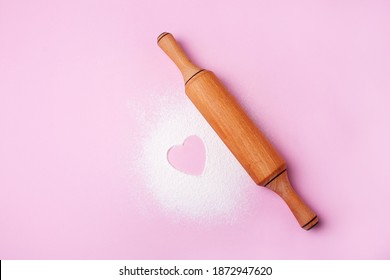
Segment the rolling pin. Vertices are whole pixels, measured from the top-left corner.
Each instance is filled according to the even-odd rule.
[[[291,185],[288,178],[285,161],[248,116],[231,94],[226,89],[213,72],[201,68],[193,64],[176,41],[172,34],[165,32],[157,37],[157,42],[160,47],[176,65],[180,70],[184,80],[186,94],[207,121],[251,177],[257,185],[266,187],[279,195],[286,203],[302,228],[308,230],[314,227],[318,222],[318,217],[314,212],[299,196],[294,190]]]

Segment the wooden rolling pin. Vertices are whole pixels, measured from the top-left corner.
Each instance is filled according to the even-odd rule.
[[[318,222],[317,216],[292,188],[288,179],[285,161],[272,146],[262,133],[249,118],[236,100],[232,97],[213,72],[200,68],[192,63],[170,33],[165,32],[158,36],[157,43],[176,65],[181,72],[185,83],[185,90],[187,95],[215,131],[245,169],[257,185],[263,186],[275,192],[285,201],[296,218],[301,227],[306,230],[313,228]]]

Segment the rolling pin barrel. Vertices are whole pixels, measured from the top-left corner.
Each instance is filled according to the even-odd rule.
[[[303,201],[296,193],[291,186],[288,180],[285,161],[274,148],[241,107],[231,94],[226,89],[213,72],[202,69],[192,63],[170,33],[162,33],[158,38],[158,44],[177,66],[181,72],[185,83],[185,90],[187,95],[203,116],[248,173],[257,185],[265,186],[278,194],[287,204],[299,223],[303,228],[308,230],[318,223],[318,219],[316,215]]]

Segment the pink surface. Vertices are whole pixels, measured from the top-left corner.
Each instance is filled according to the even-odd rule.
[[[390,3],[386,1],[248,1],[244,2],[210,1],[33,1],[1,0],[0,8],[0,259],[320,259],[390,259],[390,186],[390,147]],[[138,173],[137,153],[142,143],[143,125],[130,107],[144,108],[146,119],[155,108],[165,104],[158,99],[171,88],[183,90],[181,78],[177,70],[156,45],[156,38],[163,31],[172,32],[198,64],[217,73],[287,160],[293,185],[318,214],[321,224],[310,232],[301,230],[281,199],[266,189],[255,186],[249,204],[250,211],[242,212],[234,223],[204,223],[183,218],[175,219],[163,212],[147,192]]]
[[[202,175],[205,167],[206,157],[206,153],[204,144],[201,138],[193,134],[184,140],[183,145],[173,147],[168,150],[167,157],[168,162],[176,169],[184,173],[191,175],[198,176]]]

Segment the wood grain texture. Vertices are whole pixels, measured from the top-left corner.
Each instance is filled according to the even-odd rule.
[[[194,75],[198,72],[202,70],[202,69],[192,63],[186,55],[182,49],[177,43],[173,36],[169,33],[165,32],[158,36],[157,42],[161,49],[167,54],[180,70],[183,76],[183,79],[185,83]]]
[[[318,222],[318,218],[314,212],[298,195],[292,187],[288,179],[285,161],[248,116],[232,95],[226,89],[213,72],[202,69],[193,64],[180,47],[170,33],[163,32],[158,38],[158,44],[164,51],[174,62],[178,67],[182,74],[185,84],[185,90],[187,95],[200,112],[229,149],[255,182],[258,185],[264,186],[278,194],[286,203],[302,228],[308,230],[315,226]]]
[[[266,187],[278,194],[286,203],[302,228],[308,230],[315,226],[318,222],[318,217],[314,212],[299,196],[292,187],[290,183],[288,178],[287,171],[285,171],[270,182]]]
[[[187,95],[230,150],[252,178],[257,185],[264,185],[287,168],[285,162],[260,131],[250,119],[237,102],[228,92],[213,73],[205,70],[194,77],[185,85]]]

